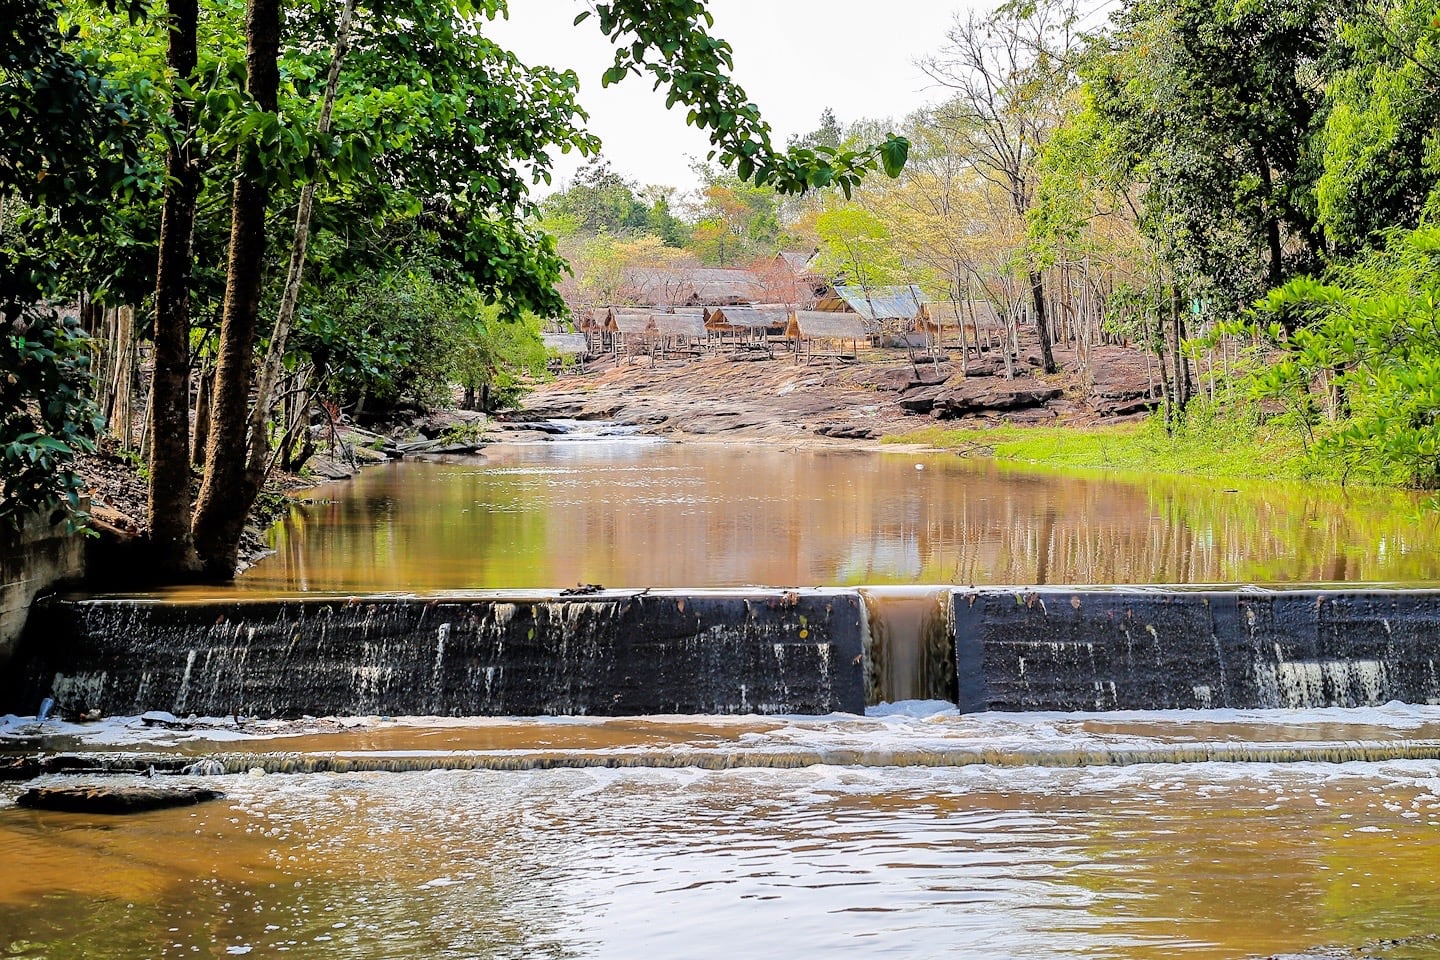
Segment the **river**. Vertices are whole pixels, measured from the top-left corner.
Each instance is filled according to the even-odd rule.
[[[118,820],[17,809],[17,784],[0,788],[0,957],[624,958],[980,957],[1237,958],[1279,955],[1440,958],[1440,760],[1440,707],[1092,714],[961,714],[942,702],[878,706],[866,717],[542,719],[324,718],[291,723],[215,720],[173,731],[122,718],[93,726],[0,720],[0,744],[128,757],[208,758],[223,801]],[[276,551],[236,581],[234,592],[430,592],[575,586],[686,587],[918,584],[1440,582],[1435,525],[1406,494],[1165,478],[1054,474],[941,455],[628,442],[493,446],[481,457],[373,468],[351,482],[317,488],[271,536]]]

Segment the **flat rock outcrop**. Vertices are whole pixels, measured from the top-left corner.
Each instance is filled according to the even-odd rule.
[[[94,786],[37,787],[22,793],[17,800],[18,805],[25,808],[66,812],[114,815],[140,813],[155,810],[194,805],[224,797],[220,791],[207,788],[187,786],[147,786],[102,785]]]
[[[979,416],[1041,406],[1062,396],[1063,389],[1045,382],[1026,378],[1007,380],[991,378],[965,380],[936,398],[934,408],[943,408],[950,417]]]

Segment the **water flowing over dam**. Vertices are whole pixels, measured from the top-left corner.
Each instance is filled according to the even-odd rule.
[[[965,711],[1268,708],[1377,705],[1385,702],[1440,703],[1440,590],[1287,591],[1034,588],[1015,590],[910,587],[866,590],[645,592],[640,594],[318,598],[168,602],[117,598],[50,601],[39,610],[1,706],[22,713],[48,695],[67,713],[136,714],[150,709],[204,716],[786,714],[863,713],[867,704],[905,700],[947,700]]]

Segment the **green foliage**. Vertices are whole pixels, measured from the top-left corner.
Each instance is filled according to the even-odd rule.
[[[1134,0],[1113,15],[1110,32],[1097,41],[1081,71],[1107,143],[1099,156],[1128,183],[1144,186],[1142,227],[1181,279],[1204,278],[1219,292],[1222,307],[1233,313],[1289,275],[1316,267],[1326,253],[1315,210],[1314,182],[1320,171],[1314,139],[1326,116],[1323,79],[1331,70],[1337,18],[1349,7],[1347,0]]]
[[[725,267],[747,262],[760,257],[772,257],[783,245],[784,234],[781,227],[778,197],[773,187],[749,184],[736,175],[705,164],[696,164],[692,167],[701,181],[700,202],[695,214],[697,219],[689,246],[704,264]]]
[[[546,371],[547,354],[540,333],[540,323],[533,315],[506,320],[494,310],[477,303],[473,305],[467,320],[459,329],[452,356],[451,378],[477,399],[484,397],[487,410],[517,406],[527,381],[543,377]]]
[[[671,208],[671,191],[659,187],[637,192],[635,185],[614,172],[607,162],[597,156],[583,168],[569,187],[546,198],[540,205],[541,225],[560,236],[605,233],[621,236],[649,233],[659,237],[667,246],[680,247],[688,238],[688,229],[674,214]]]
[[[1345,265],[1332,268],[1323,283],[1301,277],[1270,293],[1257,309],[1254,331],[1271,340],[1279,358],[1268,358],[1253,374],[1251,383],[1259,396],[1280,399],[1313,421],[1316,416],[1315,388],[1326,384],[1334,393],[1335,422],[1316,423],[1315,457],[1361,479],[1428,489],[1440,488],[1440,227],[1423,227],[1412,232],[1393,232],[1385,248]]]
[[[145,114],[126,91],[112,82],[94,55],[69,49],[74,32],[61,28],[58,5],[47,0],[7,0],[0,28],[0,268],[0,489],[0,526],[15,529],[35,511],[52,520],[83,517],[79,481],[71,469],[76,451],[93,449],[94,409],[86,397],[89,351],[76,322],[43,305],[64,292],[60,257],[42,238],[60,230],[92,237],[111,198],[129,196],[136,188],[137,125]]]
[[[71,469],[76,452],[94,450],[94,437],[100,424],[85,391],[89,357],[86,341],[74,320],[49,310],[35,309],[0,321],[0,432],[0,461],[4,461],[0,503],[0,528],[18,529],[30,513],[39,513],[53,523],[67,517],[72,523],[84,517],[80,482]]]
[[[1327,92],[1330,109],[1319,143],[1324,165],[1316,186],[1318,214],[1335,249],[1350,254],[1382,240],[1384,232],[1394,227],[1416,227],[1427,198],[1440,177],[1440,23],[1433,0],[1397,0],[1365,9],[1341,34],[1338,45],[1349,65],[1330,82]]]
[[[845,204],[820,214],[815,225],[821,248],[816,258],[819,269],[828,274],[840,277],[846,283],[867,288],[901,282],[908,274],[901,261],[888,228],[876,215],[854,204]]]
[[[314,360],[327,394],[342,405],[362,404],[368,409],[385,408],[402,403],[430,406],[446,404],[449,399],[449,375],[460,324],[457,314],[463,298],[422,269],[409,269],[335,285],[309,299],[296,330],[297,345]]]
[[[545,351],[534,316],[506,319],[497,306],[486,305],[477,292],[448,284],[425,268],[415,267],[379,276],[366,276],[349,283],[334,284],[310,297],[295,330],[296,347],[315,362],[325,395],[344,406],[362,405],[372,411],[402,404],[436,407],[451,406],[453,384],[474,391],[488,390],[494,406],[515,403],[525,377],[544,374]]]

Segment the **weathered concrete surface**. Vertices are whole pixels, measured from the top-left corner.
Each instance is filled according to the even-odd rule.
[[[1259,591],[1197,591],[1146,589],[1048,590],[956,590],[953,595],[959,699],[961,710],[1079,710],[1357,706],[1399,700],[1411,703],[1440,703],[1440,590]]]
[[[432,599],[384,598],[187,602],[105,599],[45,602],[37,607],[19,655],[18,683],[0,701],[0,709],[30,714],[42,696],[53,695],[61,711],[130,715],[158,708],[180,715],[295,717],[306,715],[594,715],[864,712],[860,601],[854,592],[758,591],[722,594],[654,593],[567,597]]]
[[[85,562],[84,536],[66,533],[62,526],[53,526],[32,518],[18,534],[4,534],[0,542],[0,673],[4,670],[24,629],[31,606],[38,594],[59,584],[77,580],[84,574]]]

